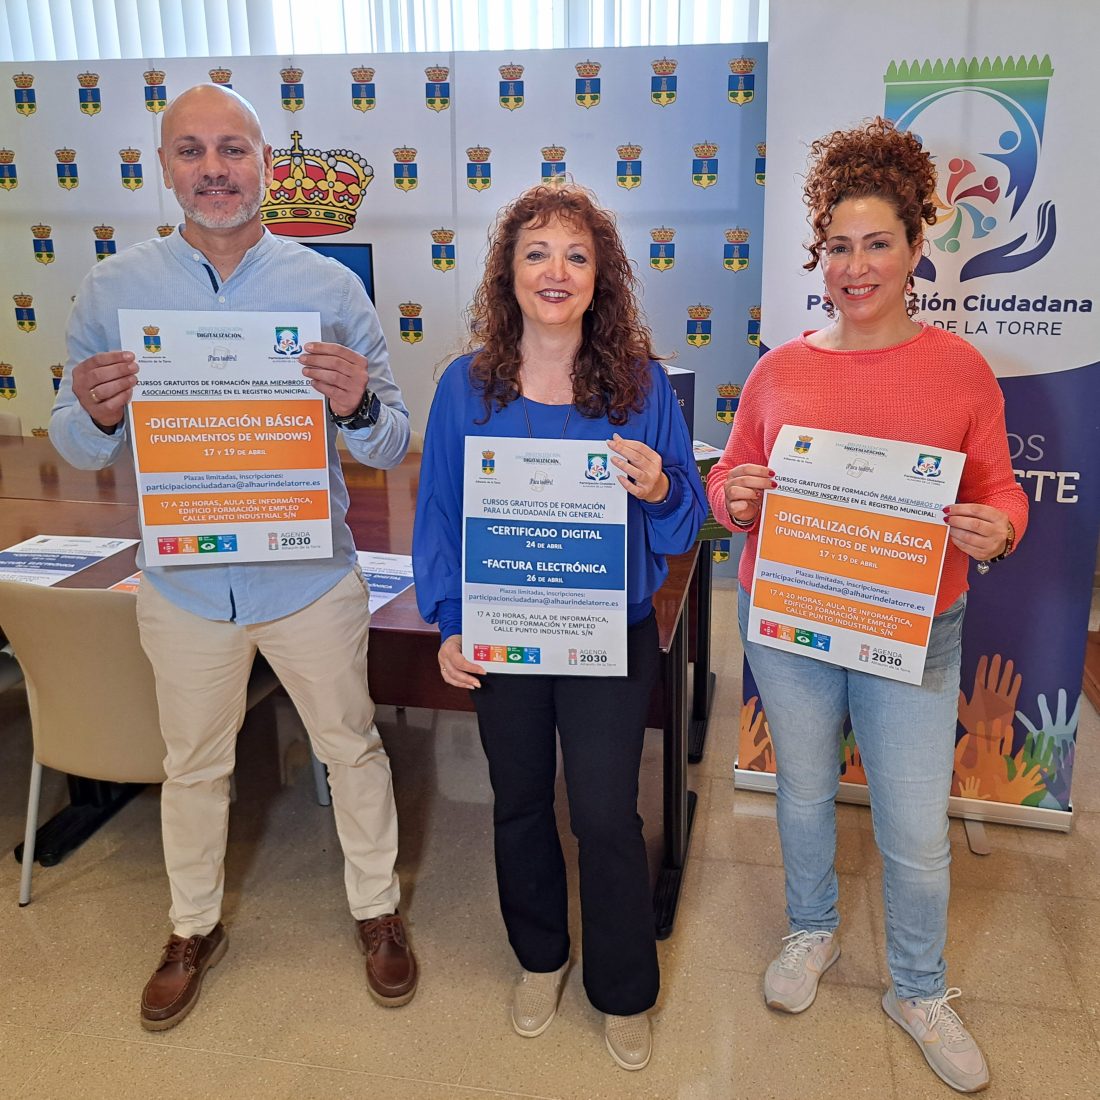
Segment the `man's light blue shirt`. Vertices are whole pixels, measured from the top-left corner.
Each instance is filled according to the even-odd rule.
[[[49,436],[60,455],[77,468],[98,469],[110,465],[131,445],[125,421],[112,436],[100,430],[74,397],[71,378],[72,368],[92,355],[121,347],[117,312],[120,308],[192,311],[295,311],[320,313],[322,340],[344,345],[367,358],[369,385],[381,402],[381,417],[373,427],[342,434],[352,456],[365,465],[383,469],[398,465],[407,451],[410,435],[407,410],[393,376],[380,322],[359,278],[341,263],[266,231],[224,282],[203,254],[177,233],[140,243],[95,266],[81,283],[67,328],[67,363],[52,413]],[[242,625],[273,620],[300,610],[326,593],[355,566],[355,546],[345,518],[349,500],[336,447],[337,428],[327,424],[333,552],[331,559],[216,565],[146,567],[140,550],[137,562],[153,585],[179,607],[209,619],[234,621]]]

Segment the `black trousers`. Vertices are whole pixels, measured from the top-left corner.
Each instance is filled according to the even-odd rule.
[[[489,674],[472,694],[494,793],[495,860],[501,909],[511,944],[523,969],[544,973],[559,968],[569,956],[567,889],[564,861],[554,811],[557,730],[561,745],[572,832],[578,840],[584,985],[591,1003],[604,1014],[631,1015],[649,1010],[657,998],[659,977],[647,859],[637,807],[639,770],[650,695],[658,670],[658,633],[654,614],[628,631],[628,676],[617,678]]]

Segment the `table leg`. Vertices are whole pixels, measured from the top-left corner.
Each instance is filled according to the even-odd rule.
[[[688,853],[696,803],[696,794],[687,789],[687,735],[688,729],[686,616],[681,615],[666,658],[664,671],[665,717],[663,760],[664,853],[654,892],[656,937],[665,940],[672,932]]]
[[[68,776],[70,803],[37,829],[35,848],[36,860],[44,867],[54,866],[79,846],[144,788],[144,784],[121,784]],[[15,847],[14,854],[17,861],[22,861],[23,842]]]
[[[693,673],[692,711],[688,742],[687,758],[690,763],[699,763],[703,756],[711,707],[716,685],[716,675],[711,670],[711,646],[713,563],[710,543],[705,542],[701,545],[696,571],[695,659]]]

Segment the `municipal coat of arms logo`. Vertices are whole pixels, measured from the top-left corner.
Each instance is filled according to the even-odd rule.
[[[159,326],[151,325],[145,325],[143,328],[143,344],[145,352],[149,354],[156,354],[160,352],[162,348],[162,344]]]
[[[667,106],[675,102],[677,93],[676,89],[677,79],[675,75],[678,62],[667,57],[651,62],[652,71],[650,101],[659,106]]]
[[[740,57],[729,61],[730,75],[728,82],[728,101],[740,107],[752,101],[754,97],[754,85],[755,81],[754,70],[756,63],[754,58]]]
[[[75,161],[76,155],[75,150],[66,147],[55,151],[55,156],[57,161],[56,170],[56,175],[58,186],[66,190],[72,190],[79,186],[79,174],[78,167]]]
[[[765,186],[766,172],[766,142],[756,144],[757,155],[754,159],[754,179],[755,183],[761,186]]]
[[[78,105],[80,112],[89,117],[99,114],[102,110],[101,93],[98,83],[100,78],[99,74],[91,72],[84,72],[77,75],[78,87]]]
[[[431,260],[433,268],[441,272],[447,272],[454,269],[456,262],[454,241],[455,230],[441,228],[431,231],[431,236],[433,242],[431,252],[432,256]]]
[[[36,95],[33,85],[35,77],[31,74],[19,73],[12,76],[15,87],[14,94],[16,112],[25,117],[29,117],[37,111]]]
[[[447,109],[451,104],[451,89],[449,81],[449,68],[444,66],[429,66],[424,70],[427,80],[425,87],[425,103],[428,109],[437,112],[441,112]]]
[[[499,83],[498,100],[501,107],[512,112],[524,106],[525,99],[523,76],[524,66],[516,64],[506,64],[499,67],[499,72],[501,79]]]
[[[0,398],[8,400],[18,397],[16,380],[13,373],[14,369],[13,365],[6,362],[0,362]]]
[[[575,84],[575,102],[584,109],[589,109],[599,104],[601,97],[599,73],[602,64],[589,60],[575,64],[577,78]]]
[[[121,162],[120,169],[122,186],[129,191],[133,192],[143,187],[143,171],[140,163],[141,151],[131,147],[119,151]]]
[[[409,301],[399,304],[400,318],[400,337],[402,341],[411,344],[415,344],[423,340],[423,322],[421,316],[422,304]]]
[[[559,145],[553,145],[541,148],[542,157],[541,178],[543,183],[549,185],[564,184],[566,175],[565,148]]]
[[[673,240],[676,230],[668,227],[661,227],[650,230],[651,243],[649,257],[649,266],[655,270],[663,272],[671,269],[675,263],[675,247]]]
[[[117,250],[117,245],[113,238],[115,230],[113,226],[103,224],[92,227],[95,240],[95,254],[97,262],[115,254]]]
[[[363,112],[371,110],[376,106],[376,93],[374,81],[375,69],[365,66],[357,66],[352,69],[351,101],[354,109]]]
[[[715,416],[718,422],[728,425],[732,425],[739,404],[739,400],[742,387],[738,384],[726,383],[717,386],[717,396]]]
[[[495,471],[495,452],[492,450],[485,450],[481,452],[481,465],[482,473],[486,475],[493,475]]]
[[[750,236],[749,230],[738,227],[726,231],[725,236],[726,243],[724,247],[723,258],[723,265],[725,269],[736,273],[747,269],[750,261],[748,240]]]
[[[748,343],[753,346],[758,348],[760,343],[761,315],[761,306],[753,306],[748,310],[749,316],[746,338]]]
[[[405,192],[415,189],[418,184],[418,166],[415,161],[417,149],[407,146],[402,146],[393,150],[395,161],[393,170],[395,187]]]
[[[692,161],[692,184],[704,189],[712,186],[718,182],[718,164],[717,155],[719,147],[715,142],[702,142],[693,146],[694,157]]]
[[[155,114],[163,111],[167,105],[166,71],[153,69],[142,73],[145,85],[144,92],[144,101],[147,111]]]
[[[800,455],[805,455],[810,449],[812,445],[813,437],[809,435],[800,435],[793,445],[794,452]]]
[[[21,292],[12,296],[15,304],[15,314],[17,326],[20,331],[27,333],[35,332],[37,325],[36,317],[33,305],[33,297],[28,294]]]
[[[291,113],[295,113],[304,107],[304,87],[303,80],[304,70],[296,67],[288,67],[280,71],[281,82],[280,87],[280,102],[283,109]]]
[[[467,163],[466,178],[467,186],[474,191],[478,192],[488,189],[492,182],[491,176],[492,168],[489,159],[491,152],[490,148],[480,145],[467,148]]]
[[[232,70],[222,66],[219,66],[208,70],[208,76],[213,84],[232,90]]]
[[[640,186],[642,179],[642,166],[641,157],[642,147],[638,145],[626,144],[617,147],[616,181],[617,185],[625,189],[630,190]]]
[[[15,155],[14,151],[6,148],[0,148],[0,189],[7,190],[14,190],[18,185],[17,167],[14,161]]]
[[[692,347],[701,348],[710,344],[712,339],[711,320],[712,308],[702,304],[698,304],[687,309],[689,319],[687,323],[686,336],[687,343]]]
[[[31,227],[34,258],[38,262],[47,265],[55,259],[54,243],[51,237],[51,226],[43,224],[37,224]]]

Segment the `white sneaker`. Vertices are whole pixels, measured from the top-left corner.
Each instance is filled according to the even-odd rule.
[[[946,1002],[962,995],[959,988],[948,989],[940,997],[923,999],[899,999],[892,986],[882,998],[883,1010],[913,1038],[933,1071],[948,1085],[959,1092],[970,1093],[981,1091],[989,1084],[989,1071],[981,1050],[956,1013]]]
[[[841,955],[838,938],[835,932],[802,930],[784,937],[784,945],[779,955],[768,967],[763,981],[766,1005],[771,1008],[794,1014],[800,1013],[810,1007],[815,998],[820,977]]]
[[[629,1016],[618,1016],[605,1013],[605,1039],[608,1050],[614,1060],[622,1069],[634,1071],[644,1069],[649,1063],[652,1052],[652,1032],[648,1013],[640,1013]]]
[[[523,969],[513,988],[511,1015],[514,1030],[523,1037],[537,1037],[547,1030],[556,1015],[563,978],[569,964],[568,960],[558,970],[551,972],[531,972]]]

